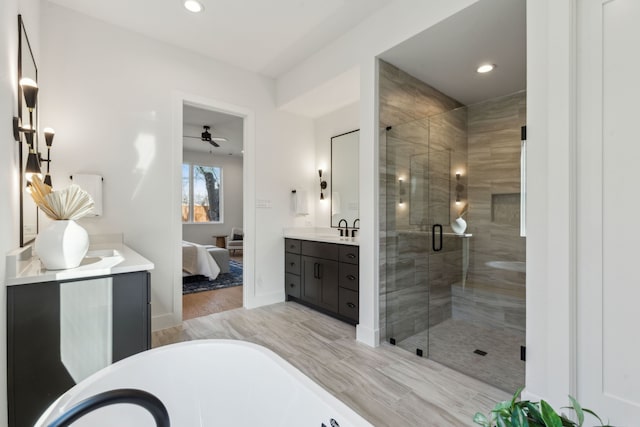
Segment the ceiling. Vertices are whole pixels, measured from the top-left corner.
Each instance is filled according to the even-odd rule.
[[[203,130],[204,125],[211,126],[210,132],[213,137],[223,137],[227,139],[226,143],[223,141],[217,142],[221,147],[215,147],[208,143],[196,138],[183,138],[183,149],[187,151],[191,151],[207,153],[212,153],[212,155],[223,155],[242,156],[243,144],[243,119],[240,117],[188,105],[184,105],[183,114],[183,135],[194,136],[199,137]]]
[[[526,88],[526,0],[481,0],[406,41],[383,53],[380,58],[394,65],[466,105],[515,92]],[[475,71],[479,65],[486,62],[498,65],[493,71],[486,74],[480,74]]]
[[[366,18],[394,0],[200,0],[205,7],[202,13],[194,14],[183,8],[182,0],[49,0],[49,1],[110,23],[145,35],[269,77],[277,77],[351,29]]]

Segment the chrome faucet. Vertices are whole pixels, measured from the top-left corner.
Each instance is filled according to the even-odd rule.
[[[353,223],[353,227],[351,233],[351,237],[355,237],[355,235],[358,230],[357,228],[356,230],[356,223],[359,223],[359,218],[356,218]]]
[[[340,236],[342,237],[346,236],[347,238],[349,234],[348,231],[348,223],[346,219],[341,219],[338,224],[338,227],[340,232]],[[344,231],[342,228],[340,228],[343,221],[344,221],[345,225]]]

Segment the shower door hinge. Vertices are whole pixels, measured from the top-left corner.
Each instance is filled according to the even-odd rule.
[[[522,126],[521,129],[521,141],[526,141],[527,139],[527,128],[526,126]]]
[[[520,346],[520,360],[525,361],[526,361],[526,346]]]

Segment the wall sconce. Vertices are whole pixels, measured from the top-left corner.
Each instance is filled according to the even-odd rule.
[[[47,159],[40,157],[40,162],[47,162],[47,170],[43,182],[48,185],[52,187],[52,182],[50,174],[50,169],[51,157],[50,152],[53,141],[55,134],[55,130],[51,128],[45,128],[43,132],[44,133],[45,141],[47,148]]]
[[[456,205],[460,205],[461,203],[461,194],[464,190],[464,185],[460,183],[461,176],[461,172],[457,171],[455,175],[456,175],[456,197],[455,201]]]
[[[324,196],[323,191],[326,190],[327,186],[327,182],[326,181],[322,179],[322,169],[319,169],[318,172],[319,173],[320,185],[321,190],[320,193],[320,200],[324,200]]]
[[[47,127],[44,131],[44,135],[47,147],[47,159],[43,158],[36,150],[34,136],[37,131],[33,119],[33,112],[37,104],[38,87],[36,82],[29,78],[22,78],[19,82],[29,114],[29,124],[23,125],[18,117],[13,117],[13,128],[14,136],[17,142],[21,144],[21,134],[24,134],[26,143],[29,149],[24,172],[27,183],[27,190],[29,190],[31,180],[33,175],[37,175],[42,179],[41,162],[47,162],[47,172],[44,178],[44,182],[51,187],[52,183],[51,178],[49,173],[51,160],[50,151],[55,133],[53,129]]]
[[[404,203],[404,199],[405,191],[403,179],[399,178],[401,179],[398,179],[399,185],[399,204],[401,207]]]

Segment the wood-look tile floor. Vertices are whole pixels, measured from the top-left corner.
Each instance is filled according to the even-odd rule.
[[[208,315],[243,307],[243,286],[233,287],[220,289],[183,295],[183,320],[187,320]],[[234,255],[230,253],[230,258],[241,263],[243,260],[242,251],[236,251]]]
[[[153,347],[184,341],[199,339],[239,339],[259,344],[271,349],[353,409],[377,427],[406,427],[473,426],[472,418],[476,411],[488,412],[496,402],[508,399],[509,394],[430,360],[418,357],[400,348],[384,344],[377,348],[372,348],[355,341],[355,327],[329,317],[294,302],[285,302],[249,310],[241,308],[185,321],[181,326],[154,332]]]

